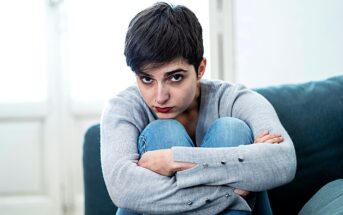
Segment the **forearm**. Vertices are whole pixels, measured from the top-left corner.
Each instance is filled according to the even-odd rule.
[[[232,188],[225,186],[200,186],[189,188],[183,188],[178,187],[175,177],[168,177],[159,175],[144,168],[139,167],[135,164],[138,156],[128,159],[120,159],[113,165],[107,165],[106,161],[102,160],[103,165],[105,182],[112,201],[119,207],[126,208],[143,213],[154,214],[175,214],[179,213],[196,214],[208,214],[217,213],[232,205],[237,209],[244,210],[249,210],[243,199],[233,192]]]
[[[286,183],[293,179],[296,167],[295,153],[292,144],[284,142],[279,144],[270,144],[266,143],[254,144],[228,148],[197,148],[173,147],[173,157],[175,161],[191,162],[199,164],[195,167],[184,171],[177,172],[176,176],[177,182],[179,187],[189,187],[202,184],[211,185],[228,185],[232,187],[239,188],[251,191],[260,191],[269,189]]]

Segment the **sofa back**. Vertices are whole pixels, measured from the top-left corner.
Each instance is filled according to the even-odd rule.
[[[295,178],[292,182],[288,184],[269,191],[269,195],[274,214],[297,214],[305,203],[323,186],[327,183],[336,179],[343,178],[343,80],[343,76],[337,76],[330,79],[299,84],[293,84],[262,88],[256,90],[269,100],[274,107],[283,125],[288,132],[294,143],[297,157],[297,170]]]

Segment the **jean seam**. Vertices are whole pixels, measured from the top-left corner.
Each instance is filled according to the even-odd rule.
[[[142,149],[141,154],[145,153],[146,151],[146,137],[143,135],[141,135],[140,140],[141,138],[140,144],[141,142]]]

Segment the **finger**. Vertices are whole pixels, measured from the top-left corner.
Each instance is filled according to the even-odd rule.
[[[262,143],[266,142],[271,139],[276,138],[278,138],[282,136],[278,134],[269,134],[267,135],[266,135],[261,138],[257,139],[254,143]]]
[[[262,138],[264,136],[270,133],[268,132],[270,131],[266,130],[258,136],[257,137],[256,139]]]
[[[270,131],[266,130],[258,136],[256,138],[254,142],[255,143],[259,143],[262,137],[264,137],[264,136],[269,134],[269,132]]]
[[[234,188],[234,192],[239,195],[243,197],[248,197],[250,193],[251,192],[247,191],[236,188],[235,190]]]
[[[281,137],[281,135],[277,134],[270,134],[266,135],[259,140],[262,142],[266,142],[267,140],[279,137]]]
[[[237,194],[241,195],[245,192],[244,191],[238,188],[234,189],[234,192]]]
[[[283,137],[274,137],[276,138],[269,139],[264,142],[268,143],[277,144],[282,142],[283,141]]]

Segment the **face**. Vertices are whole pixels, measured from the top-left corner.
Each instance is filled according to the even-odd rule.
[[[199,82],[204,73],[206,65],[206,59],[203,59],[199,67],[198,76],[197,75],[193,65],[187,63],[187,61],[183,59],[177,59],[158,67],[153,67],[149,70],[149,64],[136,78],[138,87],[142,96],[145,101],[158,117],[162,119],[176,118],[188,111],[191,108],[198,108],[193,106],[195,105],[200,91],[200,86]]]

